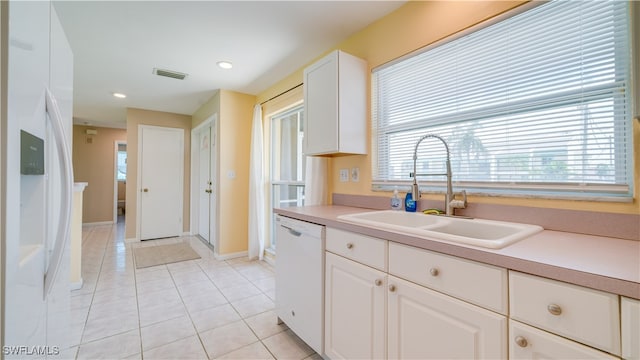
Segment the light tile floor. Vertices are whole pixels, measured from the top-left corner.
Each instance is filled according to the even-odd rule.
[[[121,223],[117,225],[88,226],[83,228],[83,251],[82,266],[84,287],[71,293],[71,334],[73,347],[64,353],[79,359],[211,359],[218,358],[241,359],[322,359],[284,325],[277,325],[274,311],[275,285],[274,269],[262,261],[249,261],[245,258],[221,261],[215,259],[211,250],[195,237],[187,237],[131,243],[124,243],[124,228]],[[139,269],[135,269],[133,248],[179,242],[186,241],[199,253],[201,259]]]

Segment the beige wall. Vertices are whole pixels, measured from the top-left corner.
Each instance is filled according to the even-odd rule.
[[[230,254],[247,251],[248,247],[248,207],[249,169],[251,134],[251,127],[255,102],[255,96],[224,90],[220,90],[220,132],[219,197],[219,214],[219,255]],[[236,179],[231,179],[227,176],[229,171],[235,171]]]
[[[218,186],[219,206],[217,224],[217,235],[219,246],[216,252],[222,256],[245,252],[248,248],[248,208],[249,168],[251,133],[251,127],[253,115],[253,108],[256,102],[255,96],[226,90],[220,90],[206,103],[194,113],[192,125],[194,128],[214,114],[218,114],[219,140]],[[228,177],[230,172],[235,173],[235,178]]]
[[[114,192],[115,170],[115,141],[127,141],[127,130],[121,129],[73,125],[73,159],[74,181],[89,183],[84,192],[83,223],[89,223],[113,221],[114,207]],[[97,129],[97,135],[86,135],[86,129]]]
[[[137,239],[137,179],[138,157],[138,125],[150,125],[184,129],[184,166],[183,213],[183,231],[189,231],[190,221],[190,150],[191,128],[192,116],[170,113],[146,110],[141,109],[129,108],[127,111],[127,181],[126,187],[127,209],[125,216],[126,225],[125,236],[126,239]]]
[[[195,112],[192,115],[192,128],[195,128],[213,115],[220,113],[220,91],[217,91],[212,97]]]
[[[397,10],[350,37],[335,47],[360,57],[368,61],[370,69],[376,67],[452,35],[525,3],[525,1],[410,1]],[[498,197],[469,196],[470,202],[529,206],[636,214],[640,212],[640,203],[638,199],[640,183],[640,124],[634,120],[633,130],[635,165],[635,194],[634,201],[629,203],[581,201]],[[350,194],[375,195],[391,195],[390,193],[372,192],[371,187],[371,157],[367,155],[357,155],[332,158],[330,162],[330,173],[329,188],[331,192]],[[257,102],[262,102],[302,82],[303,67],[294,72],[257,96]],[[339,169],[360,167],[360,182],[339,182]],[[425,195],[425,197],[440,198],[441,195]],[[327,49],[319,58],[334,49]]]

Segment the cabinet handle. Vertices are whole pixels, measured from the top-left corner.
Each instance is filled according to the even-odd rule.
[[[347,249],[352,249],[354,247],[353,243],[347,243],[346,245]]]
[[[380,279],[376,279],[375,281],[375,285],[377,286],[381,286],[382,284],[382,280]]]
[[[562,311],[561,307],[559,305],[555,304],[552,303],[547,306],[547,310],[548,310],[550,314],[558,316],[559,315],[561,315]]]
[[[287,229],[290,234],[294,236],[299,237],[303,234],[302,233],[295,230],[291,228],[284,225],[279,225],[281,226],[286,229]]]
[[[523,348],[528,346],[528,342],[525,337],[520,336],[516,336],[515,339],[516,344],[521,347],[523,347]]]
[[[435,277],[439,275],[439,270],[436,268],[431,268],[430,270],[430,274]]]
[[[389,286],[389,291],[391,292],[395,292],[396,290],[396,286],[392,284],[390,285]]]
[[[146,192],[145,193],[149,191],[148,188],[144,188],[143,187],[142,192]]]
[[[295,311],[292,310],[291,312],[292,316],[296,317],[295,316]]]

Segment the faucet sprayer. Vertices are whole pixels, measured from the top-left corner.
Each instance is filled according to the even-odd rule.
[[[452,175],[450,159],[450,151],[447,142],[440,136],[433,134],[428,134],[421,137],[417,142],[414,149],[413,160],[413,173],[409,175],[413,176],[412,195],[413,200],[417,201],[421,196],[418,183],[417,182],[417,176],[446,176],[446,184],[447,188],[445,198],[445,211],[446,215],[454,215],[454,210],[457,208],[465,208],[467,203],[466,191],[461,191],[464,200],[455,200],[455,194],[453,193],[452,182]],[[432,138],[440,140],[444,146],[446,151],[446,173],[440,173],[418,174],[416,169],[418,148],[421,142],[428,138]]]

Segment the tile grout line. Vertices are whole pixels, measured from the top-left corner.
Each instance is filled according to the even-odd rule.
[[[143,343],[142,335],[141,330],[140,307],[139,299],[138,294],[138,284],[136,266],[136,261],[134,252],[132,244],[128,244],[124,243],[131,251],[132,255],[134,283],[135,291],[136,305],[138,321],[138,333],[140,340],[139,346],[140,348],[140,360],[144,360]]]
[[[266,345],[250,325],[246,321],[246,320],[231,303],[231,302],[218,287],[213,280],[209,276],[205,271],[205,274],[225,298],[234,310],[237,313],[241,320],[254,335],[258,339],[257,341],[247,345],[244,347],[254,344],[258,342],[265,348],[274,359],[278,359]],[[234,270],[237,274],[241,276],[254,286],[253,282],[240,272],[231,264],[227,260],[223,261]],[[221,355],[223,356],[243,348],[243,347],[233,350],[229,352]],[[262,289],[258,288],[258,289],[262,295],[269,297],[264,293]],[[252,316],[256,316],[264,313],[269,311],[265,311],[260,313],[252,315]]]
[[[94,305],[95,294],[97,290],[98,283],[102,274],[102,269],[104,264],[104,260],[106,255],[106,250],[109,240],[107,240],[111,237],[110,235],[102,248],[102,254],[99,268],[95,282],[95,286],[91,294],[91,301],[88,308],[84,324],[82,330],[79,343],[77,346],[78,347],[75,358],[78,359],[82,345],[84,345],[101,340],[103,339],[95,339],[91,341],[84,342],[83,340],[91,311]],[[87,237],[87,241],[94,234],[97,227],[92,227],[90,233]],[[109,235],[113,234],[113,227],[109,231]]]

